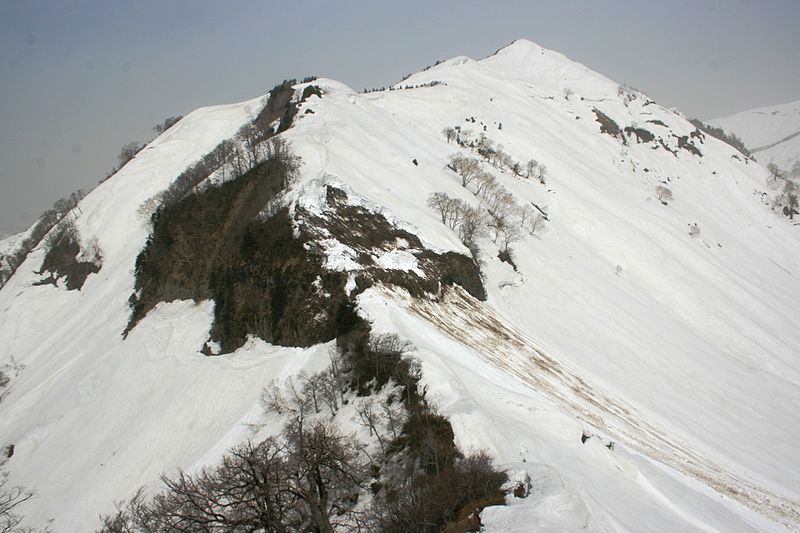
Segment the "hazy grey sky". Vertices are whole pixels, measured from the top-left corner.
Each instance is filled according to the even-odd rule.
[[[55,200],[78,188],[92,187],[113,166],[120,147],[130,140],[146,141],[152,136],[151,127],[167,116],[186,113],[199,106],[239,101],[260,95],[285,78],[318,75],[337,79],[356,89],[389,84],[439,59],[465,54],[479,59],[520,36],[558,51],[619,82],[636,86],[666,106],[676,106],[689,115],[710,119],[740,110],[800,99],[800,0],[714,0],[408,1],[272,1],[124,0],[70,1],[0,0],[0,235],[25,228]]]

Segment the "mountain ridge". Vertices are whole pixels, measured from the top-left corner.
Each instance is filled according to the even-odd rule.
[[[764,164],[775,163],[787,174],[796,174],[794,166],[800,159],[800,100],[773,106],[765,106],[741,111],[728,116],[712,119],[709,123],[739,136],[760,163]]]
[[[446,166],[452,152],[475,158],[520,205],[535,204],[548,214],[546,229],[511,243],[514,266],[497,258],[502,246],[486,236],[478,240],[489,309],[467,315],[499,321],[501,331],[521,331],[527,340],[517,343],[510,334],[462,343],[450,324],[437,324],[437,304],[373,286],[358,295],[358,306],[377,332],[399,332],[417,345],[430,397],[451,420],[462,448],[487,448],[501,464],[539,474],[541,500],[520,500],[488,512],[489,531],[512,530],[534,522],[570,531],[587,524],[597,531],[641,530],[658,520],[666,530],[777,531],[796,529],[797,467],[790,462],[799,431],[793,424],[800,374],[794,355],[800,342],[790,317],[798,314],[798,253],[796,227],[765,205],[767,171],[723,143],[701,134],[681,116],[555,52],[519,40],[480,61],[449,60],[409,77],[389,91],[360,94],[334,80],[320,79],[294,86],[296,96],[313,83],[322,93],[303,102],[292,126],[280,135],[301,159],[300,179],[285,195],[291,210],[320,207],[328,186],[340,186],[354,205],[368,206],[436,251],[472,252],[426,203],[438,191],[478,208],[486,201]],[[75,223],[83,244],[96,238],[104,263],[79,292],[35,284],[45,249],[36,249],[0,293],[0,363],[13,359],[25,365],[1,405],[0,435],[16,446],[9,465],[12,480],[41,490],[33,515],[67,530],[92,528],[93,518],[142,485],[155,489],[161,471],[210,465],[235,442],[274,430],[277,422],[259,412],[259,390],[273,378],[286,379],[327,362],[326,344],[306,349],[272,346],[254,336],[232,354],[206,358],[198,352],[208,338],[214,303],[183,301],[160,303],[122,340],[120,336],[129,316],[127,299],[134,291],[133,265],[150,232],[150,220],[139,208],[169,185],[182,171],[257,115],[262,97],[239,104],[200,109],[187,116],[82,201]],[[590,383],[715,464],[721,484],[671,467],[645,452],[653,435],[643,431],[639,442],[617,440],[620,421],[593,412],[579,418],[541,388],[540,363],[532,344],[569,372],[572,385]],[[477,144],[482,134],[514,161],[536,160],[548,169],[542,183],[488,163],[465,139]],[[355,279],[363,268],[356,250],[333,238],[326,242],[326,267]],[[375,259],[411,276],[416,263],[406,255],[374,253]],[[463,146],[447,140],[441,130],[458,126]],[[619,131],[602,134],[599,112]],[[667,187],[675,199],[658,199],[656,187]],[[548,502],[561,502],[570,512],[550,512]],[[44,339],[37,335],[38,323],[54,330]],[[510,345],[507,359],[488,347]],[[603,404],[603,398],[589,395],[587,405]],[[518,376],[529,373],[536,379],[537,387]],[[571,398],[569,386],[557,398]]]

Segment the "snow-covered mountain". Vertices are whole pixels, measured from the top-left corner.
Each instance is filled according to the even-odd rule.
[[[484,531],[701,531],[705,532],[800,531],[800,417],[800,278],[798,227],[771,209],[766,169],[698,130],[678,114],[550,50],[521,39],[480,61],[459,56],[413,75],[390,90],[359,94],[333,79],[295,85],[294,101],[312,84],[323,94],[305,97],[290,127],[280,134],[301,159],[297,180],[284,196],[297,233],[314,230],[327,269],[347,276],[347,287],[375,332],[396,332],[415,345],[430,400],[450,419],[462,450],[487,449],[499,466],[531,475],[532,495],[483,511]],[[245,103],[197,109],[155,140],[123,168],[84,198],[72,215],[84,261],[100,266],[78,290],[68,290],[64,278],[43,284],[47,246],[36,247],[0,292],[0,363],[12,379],[0,405],[0,446],[14,445],[7,465],[12,483],[36,489],[39,496],[20,509],[34,526],[48,525],[58,531],[86,531],[99,526],[98,516],[143,486],[157,490],[161,473],[213,464],[232,445],[280,426],[258,405],[262,388],[327,364],[329,343],[285,348],[252,336],[230,354],[206,357],[216,308],[213,298],[159,302],[123,337],[131,315],[129,296],[145,294],[136,284],[136,261],[152,230],[149,206],[179,175],[260,113],[263,97]],[[514,266],[498,257],[504,238],[478,237],[485,302],[455,285],[437,296],[414,297],[391,281],[356,290],[358,276],[372,268],[430,282],[429,254],[472,253],[427,201],[437,191],[481,210],[490,202],[446,165],[453,153],[479,158],[498,191],[509,191],[516,205],[547,216],[542,229],[521,231],[509,246]],[[392,249],[358,247],[334,231],[332,209],[339,201],[380,215],[407,234]],[[511,166],[533,159],[548,169],[540,181]],[[493,164],[476,153],[480,146],[508,157]],[[209,180],[224,181],[226,173],[217,171]],[[749,144],[747,132],[731,128]]]
[[[708,123],[721,128],[727,132],[735,134],[742,139],[748,149],[761,164],[766,165],[773,162],[784,171],[788,173],[792,172],[794,165],[800,161],[800,100],[776,106],[771,106],[742,111],[729,116],[708,121]]]

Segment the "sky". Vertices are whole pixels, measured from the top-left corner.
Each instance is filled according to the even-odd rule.
[[[386,1],[316,0],[311,1],[101,0],[0,0],[0,236],[22,231],[56,200],[80,188],[92,188],[114,166],[121,147],[131,141],[148,142],[154,135],[151,128],[168,116],[185,114],[200,106],[235,102],[259,96],[284,79],[316,75],[336,79],[357,90],[388,85],[437,61],[460,55],[482,58],[519,37],[560,52],[616,81],[644,91],[661,104],[707,120],[750,108],[800,100],[800,0],[597,0],[525,1],[499,0]]]

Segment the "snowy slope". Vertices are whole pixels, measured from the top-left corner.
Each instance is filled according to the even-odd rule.
[[[487,448],[501,465],[527,470],[534,482],[533,496],[486,512],[487,531],[637,531],[797,531],[800,473],[795,444],[800,438],[800,335],[795,322],[800,313],[800,250],[797,229],[762,203],[766,169],[738,157],[732,147],[708,137],[698,145],[703,157],[676,148],[671,135],[689,135],[695,129],[680,116],[641,97],[626,102],[614,82],[532,42],[518,41],[486,59],[455,58],[404,80],[402,86],[443,82],[435,86],[361,94],[329,79],[316,81],[326,94],[305,104],[314,114],[302,114],[284,135],[304,162],[291,198],[312,207],[326,182],[345,188],[352,200],[379,210],[435,250],[468,251],[425,204],[429,193],[441,191],[477,206],[477,200],[444,165],[449,154],[462,149],[446,142],[440,130],[453,125],[483,131],[519,162],[534,157],[549,167],[547,186],[491,169],[518,202],[546,206],[550,220],[544,232],[512,245],[518,272],[496,258],[498,247],[487,238],[480,242],[489,299],[483,304],[455,290],[440,302],[416,301],[399,291],[375,287],[359,296],[360,311],[372,319],[375,331],[396,331],[416,344],[431,398],[452,421],[459,444],[466,449]],[[102,269],[77,292],[33,284],[44,251],[35,251],[0,293],[0,361],[24,365],[0,408],[0,445],[15,443],[15,452],[8,464],[13,482],[36,488],[41,496],[25,508],[36,526],[48,523],[58,531],[90,530],[97,516],[142,485],[158,487],[158,473],[212,463],[229,446],[248,435],[248,424],[263,421],[257,402],[261,387],[326,359],[325,345],[305,350],[270,346],[256,339],[226,357],[208,358],[198,354],[212,320],[211,302],[174,302],[156,307],[123,342],[120,334],[128,319],[127,299],[133,289],[132,265],[147,236],[148,224],[138,207],[257,112],[259,101],[202,109],[186,117],[82,201],[77,223],[82,240],[97,239],[105,257]],[[623,127],[635,124],[663,137],[675,153],[648,143],[628,143],[599,132],[595,106]],[[654,186],[667,182],[675,197],[666,207],[655,198]],[[686,226],[696,223],[702,232],[691,238]],[[332,268],[355,268],[331,258]],[[596,435],[583,445],[581,433]]]
[[[791,171],[795,162],[800,161],[800,100],[785,104],[765,107],[744,111],[725,117],[708,121],[712,125],[723,128],[727,132],[732,132],[739,136],[760,163],[764,165],[773,162],[787,172]]]

